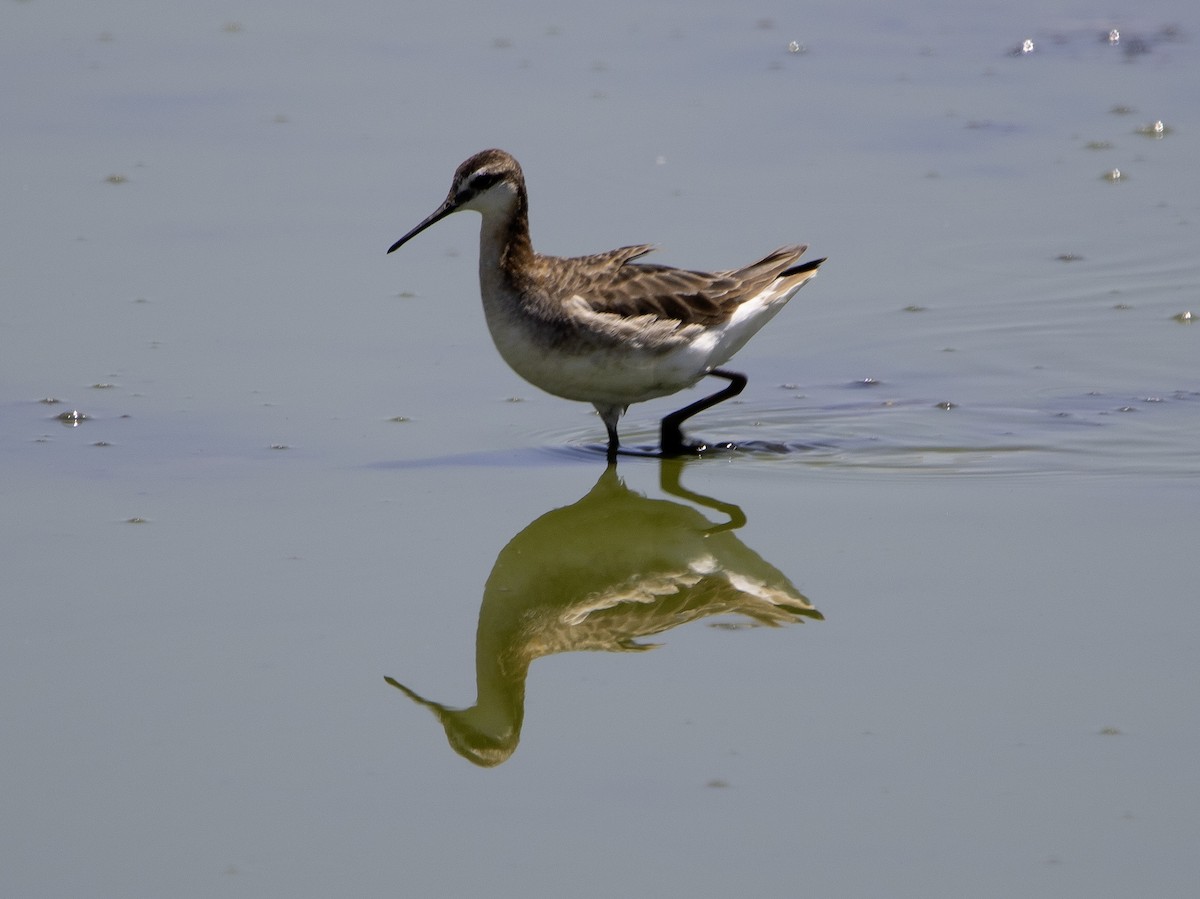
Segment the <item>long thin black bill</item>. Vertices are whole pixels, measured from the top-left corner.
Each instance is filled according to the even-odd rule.
[[[416,235],[455,211],[456,207],[448,200],[433,213],[393,244],[386,252],[390,254]]]

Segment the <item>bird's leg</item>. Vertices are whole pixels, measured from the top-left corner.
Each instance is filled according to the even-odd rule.
[[[619,440],[615,423],[610,425],[607,421],[605,422],[608,435],[607,458],[610,463],[615,462],[619,451]]]
[[[680,426],[688,418],[740,393],[749,381],[743,374],[720,369],[712,369],[708,374],[723,378],[731,382],[725,388],[664,417],[661,423],[661,451],[664,456],[700,453],[706,448],[703,444],[689,444],[684,441]]]
[[[617,430],[617,424],[622,414],[627,410],[627,406],[596,402],[593,405],[605,425],[608,437],[607,454],[608,461],[615,461],[619,452],[619,440]]]

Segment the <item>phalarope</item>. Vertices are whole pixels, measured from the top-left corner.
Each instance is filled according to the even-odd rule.
[[[816,274],[824,258],[800,263],[806,245],[786,246],[743,268],[710,273],[632,262],[654,249],[653,245],[636,245],[588,256],[561,258],[535,254],[530,240],[527,192],[521,167],[509,153],[491,148],[474,155],[459,165],[444,203],[388,249],[389,254],[434,223],[459,210],[475,210],[482,214],[479,270],[483,307],[491,336],[504,361],[522,378],[552,395],[593,404],[606,427],[610,460],[619,452],[617,423],[630,404],[673,394],[712,374],[730,382],[726,387],[661,419],[661,448],[664,456],[702,452],[705,445],[685,443],[680,426],[685,419],[741,392],[747,382],[745,375],[720,368]]]

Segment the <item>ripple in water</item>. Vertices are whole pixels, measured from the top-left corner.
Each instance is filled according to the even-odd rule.
[[[936,473],[959,472],[990,475],[1101,474],[1138,473],[1172,475],[1200,474],[1193,451],[1180,443],[1180,432],[1200,433],[1200,391],[1173,390],[1140,396],[1099,393],[1047,392],[1022,405],[956,403],[936,400],[862,400],[860,389],[849,402],[831,401],[851,391],[848,387],[811,390],[803,399],[766,405],[743,402],[697,416],[684,431],[689,440],[715,442],[701,457],[751,464],[793,464],[837,470]],[[606,451],[598,418],[594,426],[552,430],[532,435],[545,451],[578,460],[604,460]],[[626,420],[622,458],[658,456],[657,419],[635,406]]]

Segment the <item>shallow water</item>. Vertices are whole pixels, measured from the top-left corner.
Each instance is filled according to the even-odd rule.
[[[577,895],[653,895],[1190,896],[1196,879],[1195,567],[1200,435],[1198,206],[1197,14],[1189,3],[1151,2],[1109,21],[1069,4],[879,6],[613,6],[402,4],[144,10],[121,2],[75,10],[11,2],[0,35],[6,139],[4,300],[0,303],[0,569],[3,573],[0,866],[12,896]],[[691,421],[693,436],[735,446],[677,466],[630,454],[606,471],[596,415],[522,384],[492,350],[477,302],[474,218],[453,217],[389,257],[383,250],[439,203],[461,158],[492,144],[514,151],[528,174],[536,245],[564,255],[657,240],[659,261],[694,267],[732,267],[785,242],[809,241],[823,271],[734,361],[751,379],[745,394]],[[633,449],[649,449],[675,398],[632,408],[621,431]]]

